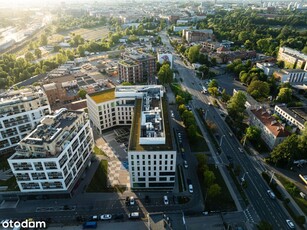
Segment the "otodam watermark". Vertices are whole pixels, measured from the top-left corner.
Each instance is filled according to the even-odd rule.
[[[6,229],[9,228],[13,229],[14,228],[22,228],[26,229],[30,228],[37,229],[47,228],[46,222],[44,221],[40,221],[28,220],[20,221],[6,220],[2,222],[2,227]]]

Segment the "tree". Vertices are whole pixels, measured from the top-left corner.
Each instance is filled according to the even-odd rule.
[[[158,77],[159,81],[163,84],[168,84],[172,82],[173,78],[173,71],[171,69],[169,64],[163,64],[158,73]]]
[[[204,181],[205,185],[209,188],[212,184],[213,186],[213,184],[216,179],[214,172],[209,170],[206,170],[204,173]]]
[[[213,198],[217,196],[221,193],[221,188],[218,184],[214,183],[216,184],[213,184],[209,187],[208,192],[208,196],[209,198]]]
[[[218,87],[218,83],[217,80],[213,79],[210,83],[209,81],[208,88],[215,87],[217,88]]]
[[[258,140],[259,139],[261,134],[261,130],[258,127],[254,126],[250,126],[246,129],[245,138],[252,141],[254,140]]]
[[[190,125],[187,129],[187,133],[188,131],[189,138],[193,139],[196,138],[197,134],[197,129],[195,125],[194,124]]]
[[[77,49],[77,50],[80,55],[81,56],[85,56],[85,47],[83,45],[79,45]]]
[[[128,86],[133,84],[129,82],[128,82],[122,82],[123,87],[124,86]]]
[[[224,102],[228,102],[231,96],[228,94],[227,94],[225,89],[223,89],[221,96],[222,98],[220,99]]]
[[[257,229],[260,230],[273,230],[273,228],[271,224],[267,222],[262,220],[262,221],[259,222],[259,224],[257,224]]]
[[[230,117],[235,121],[241,122],[243,120],[244,116],[245,107],[246,97],[243,92],[239,91],[232,96],[228,102],[227,106],[227,110]]]
[[[35,59],[34,55],[30,52],[27,52],[25,55],[25,59],[29,62],[31,62],[35,60]]]
[[[252,83],[248,86],[247,91],[247,92],[257,100],[264,99],[262,98],[267,98],[270,92],[270,88],[268,83],[258,80],[254,80],[256,81],[252,81]]]
[[[187,110],[186,106],[182,103],[181,103],[178,108],[180,115],[186,110]],[[177,98],[176,96],[176,100],[177,102]]]
[[[42,51],[41,50],[37,48],[37,49],[34,50],[34,53],[37,58],[41,58],[42,54]]]
[[[42,46],[46,46],[48,43],[47,35],[46,34],[42,34],[40,38],[40,45]]]
[[[280,88],[277,99],[278,102],[284,103],[288,103],[292,101],[292,89],[288,88]]]
[[[191,63],[194,63],[198,61],[199,55],[200,46],[196,45],[191,47],[190,47],[188,51],[188,58]]]
[[[301,157],[301,152],[299,146],[299,139],[297,135],[295,134],[291,134],[293,135],[289,136],[282,142],[274,148],[270,155],[271,160],[275,165],[283,167],[287,165],[292,162],[293,159],[300,159]]]
[[[219,94],[218,88],[216,87],[212,87],[208,88],[208,92],[211,93],[209,94],[215,97],[217,97]]]
[[[87,91],[83,89],[80,89],[78,92],[78,96],[83,99],[87,98],[86,97]]]
[[[307,56],[307,46],[306,46],[302,49],[302,53],[306,54]]]
[[[179,95],[177,95],[176,98],[176,102],[178,105],[182,105],[183,104],[184,106],[185,101],[183,97]]]

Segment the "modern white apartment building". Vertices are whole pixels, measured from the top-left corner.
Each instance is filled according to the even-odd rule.
[[[164,95],[164,90],[163,86],[155,85],[145,85],[143,86],[120,86],[115,89],[109,89],[96,94],[87,95],[87,99],[89,116],[95,128],[99,131],[119,125],[130,125],[131,129],[128,150],[128,157],[131,189],[161,189],[168,190],[173,188],[175,182],[176,160],[176,151],[173,145],[168,115],[167,105],[167,101]]]
[[[69,192],[88,164],[93,145],[93,136],[89,121],[84,112],[74,111],[69,111],[66,109],[61,109],[52,115],[48,115],[44,117],[34,130],[21,140],[16,148],[16,152],[8,160],[9,164],[15,177],[21,192]]]
[[[275,105],[274,112],[277,114],[290,125],[297,127],[299,130],[303,130],[305,128],[304,125],[306,121],[307,123],[307,108],[302,108],[304,107],[298,108],[287,108],[286,105]]]
[[[50,113],[51,111],[49,103],[47,97],[40,87],[32,87],[32,88],[10,91],[0,95],[0,154],[10,153],[13,152],[19,141],[27,135],[40,121],[42,117]]]
[[[306,83],[307,81],[307,71],[296,69],[281,69],[283,70],[274,73],[274,76],[280,80],[280,82],[284,83],[297,84]]]

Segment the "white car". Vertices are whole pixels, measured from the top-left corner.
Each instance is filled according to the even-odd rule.
[[[174,118],[174,114],[172,110],[169,112],[171,113],[171,117]]]
[[[100,216],[100,219],[103,220],[111,220],[112,219],[112,215],[110,214],[104,214]]]
[[[131,196],[129,200],[130,205],[134,205],[135,203],[135,201],[133,196]]]
[[[188,168],[188,164],[186,160],[183,161],[184,167],[184,168]]]
[[[95,216],[92,216],[92,220],[98,220],[98,216],[97,215],[93,215]]]
[[[295,225],[294,224],[291,220],[287,219],[286,222],[289,228],[291,229],[295,229]]]
[[[267,190],[267,192],[271,199],[275,199],[276,196],[275,195],[271,190]]]
[[[193,185],[191,184],[189,184],[189,192],[192,193],[193,193]]]
[[[163,199],[165,205],[168,205],[169,203],[168,197],[166,196],[164,196]]]

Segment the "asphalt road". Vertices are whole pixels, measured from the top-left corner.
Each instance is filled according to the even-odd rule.
[[[207,115],[217,126],[219,132],[223,140],[220,140],[222,152],[220,159],[221,159],[222,163],[227,160],[226,156],[231,156],[235,165],[241,165],[241,173],[240,178],[245,175],[245,179],[247,182],[247,187],[245,191],[249,199],[251,205],[247,209],[251,216],[249,221],[253,222],[257,222],[261,220],[264,220],[272,224],[274,229],[287,229],[286,219],[290,219],[285,213],[283,208],[278,200],[274,200],[270,199],[267,193],[268,187],[262,178],[260,173],[265,170],[264,166],[253,158],[249,157],[246,153],[240,153],[239,148],[243,148],[236,138],[229,135],[230,129],[220,115],[221,111],[207,104],[212,102],[209,96],[201,93],[201,81],[196,77],[193,69],[189,66],[185,66],[178,56],[174,55],[175,59],[174,64],[175,68],[179,71],[179,78],[183,78],[182,86],[194,97],[192,102],[195,108],[202,108],[206,111]],[[161,36],[166,45],[170,45],[165,37]],[[229,94],[231,90],[230,84],[228,84],[228,90]],[[255,210],[256,214],[252,211]]]

